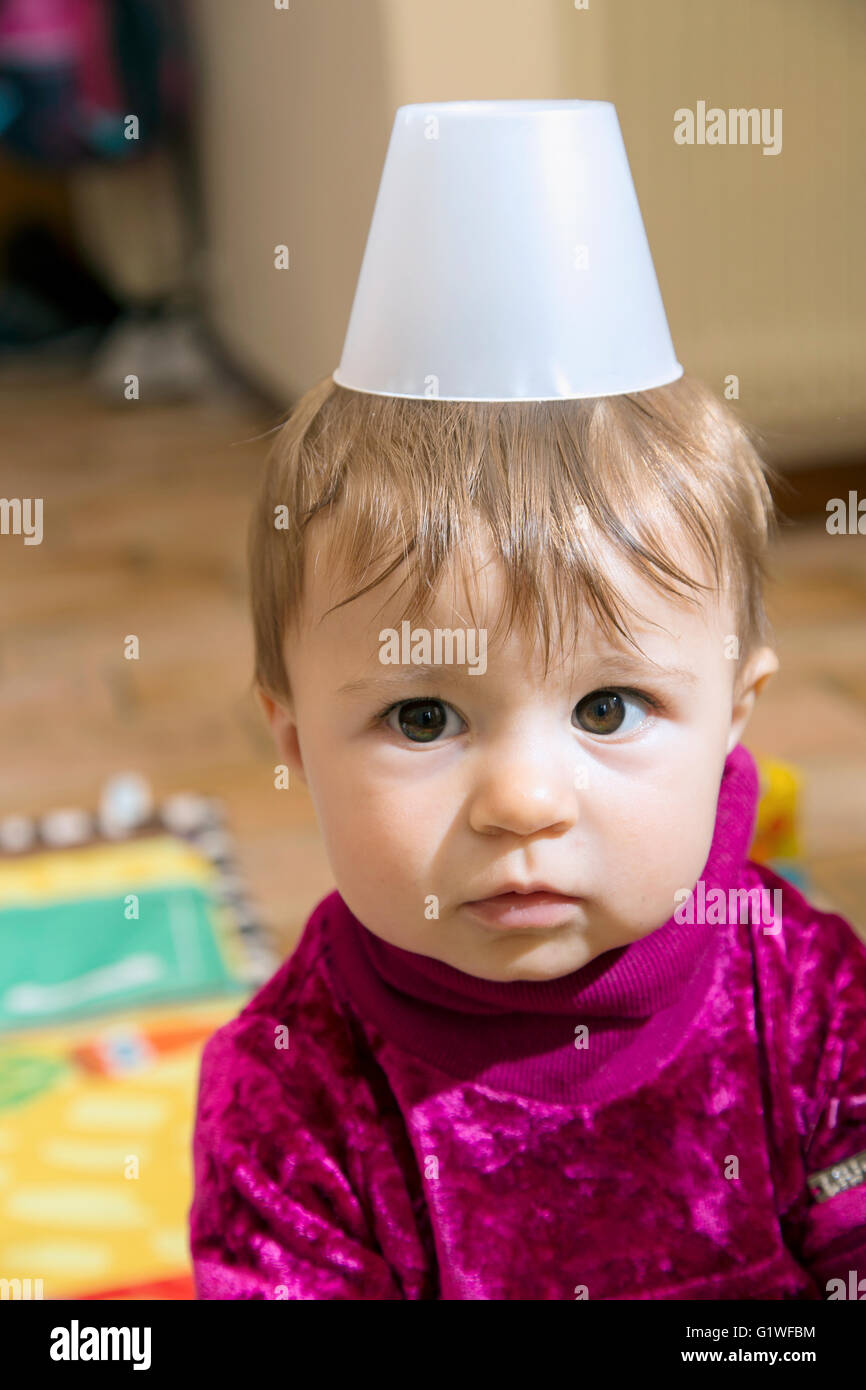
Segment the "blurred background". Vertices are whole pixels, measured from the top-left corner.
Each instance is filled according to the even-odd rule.
[[[760,761],[763,802],[753,850],[866,935],[866,280],[863,258],[866,14],[861,0],[590,0],[442,0],[434,7],[409,0],[0,0],[0,409],[3,445],[0,514],[0,714],[5,743],[0,776],[0,1278],[20,1281],[20,1297],[192,1298],[184,1225],[190,1196],[189,1139],[201,1042],[291,950],[312,908],[334,886],[305,789],[274,787],[275,753],[251,692],[252,644],[246,606],[245,526],[270,439],[296,399],[338,363],[394,113],[400,103],[485,98],[596,98],[615,102],[679,360],[730,402],[761,435],[764,455],[783,475],[775,495],[784,520],[767,591],[781,661],[743,740]],[[675,143],[674,112],[711,106],[782,110],[782,150]],[[849,521],[842,534],[827,528],[835,498]]]

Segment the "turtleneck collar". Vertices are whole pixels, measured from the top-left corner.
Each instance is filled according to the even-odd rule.
[[[487,982],[431,958],[385,943],[362,925],[335,891],[325,902],[326,935],[346,1003],[389,1041],[457,1080],[469,1080],[560,1104],[609,1098],[649,1078],[673,1051],[679,1036],[706,996],[717,952],[708,949],[719,928],[676,922],[673,916],[645,937],[603,953],[581,969],[550,981]],[[759,787],[757,769],[749,751],[739,744],[726,759],[720,786],[712,845],[701,878],[708,889],[737,887],[753,834]],[[575,1028],[587,1020],[588,1046],[576,1045]]]

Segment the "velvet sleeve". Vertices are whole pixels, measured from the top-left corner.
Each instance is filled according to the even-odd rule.
[[[810,1192],[824,1196],[822,1201],[811,1196],[805,1212],[799,1258],[827,1297],[852,1297],[851,1292],[827,1291],[829,1280],[843,1280],[846,1291],[851,1289],[851,1271],[856,1282],[863,1281],[858,1297],[866,1298],[866,946],[844,919],[833,914],[821,914],[815,941],[800,963],[793,1005],[798,1023],[794,1044],[799,1050],[802,1091],[801,1126],[805,1166]]]
[[[203,1052],[193,1144],[194,1193],[189,1215],[190,1245],[198,1299],[383,1300],[402,1298],[401,1288],[373,1239],[364,1205],[349,1178],[335,1113],[323,1089],[324,1078],[310,1078],[302,1090],[297,1066],[274,1048],[274,1022],[260,1016],[240,1017],[211,1037]]]

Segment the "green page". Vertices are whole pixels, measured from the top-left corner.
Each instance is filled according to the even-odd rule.
[[[130,1005],[150,1004],[241,987],[230,972],[218,943],[212,899],[198,886],[180,883],[138,891],[138,919],[126,919],[123,896],[98,897],[43,903],[32,906],[16,905],[0,910],[0,1030],[71,1019]]]

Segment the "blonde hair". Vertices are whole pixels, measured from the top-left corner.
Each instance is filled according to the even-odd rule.
[[[372,589],[406,560],[404,617],[422,623],[446,562],[455,560],[462,571],[479,522],[484,522],[504,568],[508,596],[506,631],[517,620],[523,631],[540,633],[548,664],[554,616],[575,631],[587,602],[605,632],[634,645],[613,574],[592,543],[595,535],[660,591],[696,603],[696,593],[728,585],[737,620],[738,661],[773,638],[763,604],[766,548],[777,521],[764,465],[749,431],[728,406],[698,380],[685,375],[670,385],[632,394],[574,400],[482,402],[407,399],[353,392],[325,378],[301,398],[274,440],[250,526],[249,554],[256,685],[278,700],[290,697],[283,646],[303,600],[305,535],[313,517],[330,517],[329,552],[349,590],[337,608]],[[664,538],[673,526],[690,538],[710,567],[714,583],[706,586],[672,562]]]

